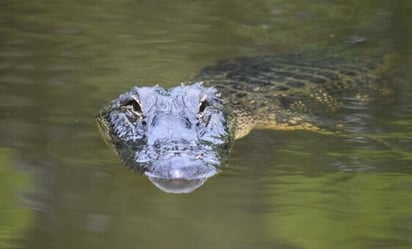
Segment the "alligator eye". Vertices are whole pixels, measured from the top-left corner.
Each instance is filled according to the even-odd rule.
[[[206,108],[209,104],[207,101],[207,96],[205,96],[201,98],[199,105],[198,113],[203,113]]]
[[[203,113],[206,108],[208,104],[206,101],[202,101],[201,103],[200,101],[199,108],[199,113]]]
[[[141,105],[137,99],[133,98],[125,104],[125,106],[131,108],[133,111],[134,112],[140,115],[144,114],[143,113],[143,111]]]

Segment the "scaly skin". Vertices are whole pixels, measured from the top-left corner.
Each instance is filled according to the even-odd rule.
[[[189,192],[203,184],[206,179],[214,174],[225,165],[233,141],[246,135],[254,128],[287,129],[303,129],[318,130],[324,126],[319,114],[338,110],[342,104],[342,97],[353,95],[365,96],[367,94],[385,93],[385,89],[377,84],[377,79],[387,66],[378,60],[349,59],[333,55],[325,56],[314,56],[310,53],[290,53],[272,56],[246,57],[223,61],[213,66],[204,68],[195,79],[195,83],[191,83],[166,90],[160,87],[135,87],[103,107],[97,115],[97,121],[101,132],[105,140],[117,153],[124,164],[147,175],[155,185],[167,192]]]
[[[321,57],[310,54],[298,53],[290,54],[255,57],[246,57],[223,61],[217,64],[203,69],[196,79],[204,82],[204,86],[212,86],[218,89],[224,99],[231,106],[237,117],[236,138],[240,138],[248,134],[251,129],[258,128],[265,128],[281,130],[290,130],[303,129],[318,130],[326,126],[322,121],[320,115],[326,112],[334,112],[340,109],[343,103],[342,99],[349,96],[354,96],[365,99],[369,98],[374,95],[384,95],[390,92],[383,86],[384,82],[378,80],[390,65],[390,61],[382,59],[348,59],[331,56],[327,57]]]

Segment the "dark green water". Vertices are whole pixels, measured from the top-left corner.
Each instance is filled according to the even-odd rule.
[[[349,248],[412,248],[412,29],[412,1],[284,1],[280,0],[238,1],[39,1],[19,1],[1,0],[0,5],[0,248],[100,248],[306,248],[310,249]],[[353,41],[367,37],[367,43],[392,49],[398,56],[393,76],[386,84],[394,91],[393,95],[368,105],[351,104],[336,115],[346,124],[348,132],[345,136],[319,134],[310,132],[255,131],[234,145],[229,167],[193,193],[185,195],[166,194],[158,190],[146,179],[120,166],[119,161],[99,137],[94,120],[94,115],[99,106],[133,86],[158,84],[168,87],[187,79],[202,67],[218,60],[242,55],[265,54],[317,47],[330,43]]]

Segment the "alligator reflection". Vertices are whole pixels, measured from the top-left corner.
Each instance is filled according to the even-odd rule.
[[[148,177],[151,182],[157,187],[161,190],[168,193],[189,193],[193,191],[203,185],[208,178],[207,177],[203,178],[195,179],[168,179],[152,177]]]

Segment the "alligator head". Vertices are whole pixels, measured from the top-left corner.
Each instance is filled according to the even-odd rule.
[[[192,191],[201,185],[210,177],[217,173],[218,169],[224,166],[233,140],[234,120],[227,110],[216,89],[203,87],[200,83],[191,85],[174,87],[168,90],[160,87],[135,87],[104,106],[97,114],[97,122],[102,135],[107,144],[115,150],[125,165],[146,175],[157,187],[166,192],[180,193]]]

